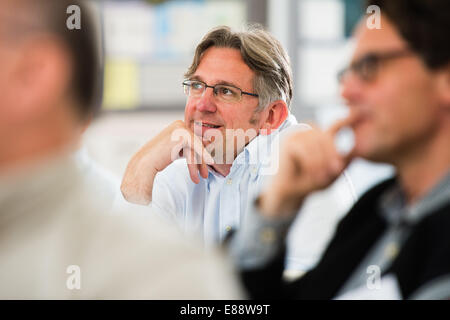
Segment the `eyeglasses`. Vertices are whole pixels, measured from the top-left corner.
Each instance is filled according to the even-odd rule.
[[[362,80],[366,82],[369,82],[374,80],[383,61],[409,56],[413,54],[410,50],[406,49],[402,49],[400,50],[391,51],[383,53],[370,53],[364,56],[358,60],[354,62],[349,66],[338,73],[337,78],[341,84],[345,77],[350,71],[354,73]]]
[[[203,82],[198,80],[186,80],[183,82],[184,90],[185,94],[190,97],[201,97],[207,88],[212,88],[215,96],[221,100],[227,102],[238,102],[242,99],[242,95],[247,95],[255,97],[259,97],[257,94],[245,92],[238,88],[230,85],[226,85],[220,84],[214,86],[210,86]]]

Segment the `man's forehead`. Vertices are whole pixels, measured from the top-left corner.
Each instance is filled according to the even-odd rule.
[[[358,25],[355,32],[355,49],[353,57],[356,59],[368,53],[377,52],[383,52],[400,49],[407,47],[406,41],[402,38],[394,25],[386,17],[382,16],[381,19],[381,29],[370,29],[366,23],[366,18],[363,18]]]
[[[196,78],[199,80],[225,84],[229,84],[238,86],[244,82],[253,79],[254,73],[244,61],[239,50],[237,49],[229,48],[211,47],[205,51],[201,58],[199,65],[192,78]]]

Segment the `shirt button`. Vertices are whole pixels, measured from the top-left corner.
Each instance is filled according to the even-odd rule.
[[[231,185],[233,181],[232,181],[231,177],[230,179],[228,179],[226,183],[228,184],[226,185]]]
[[[252,173],[255,174],[257,173],[257,169],[254,165],[251,170]]]
[[[260,238],[261,242],[266,244],[273,243],[275,240],[275,233],[273,229],[271,228],[265,228],[261,231],[260,236]]]
[[[397,255],[399,251],[398,245],[395,243],[391,243],[387,245],[385,249],[385,256],[391,259],[394,259]]]

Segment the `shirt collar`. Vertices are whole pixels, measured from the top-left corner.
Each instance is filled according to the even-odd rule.
[[[270,144],[276,139],[278,134],[285,129],[293,125],[297,124],[297,119],[293,114],[289,113],[289,114],[285,121],[281,124],[279,128],[275,130],[269,135],[262,135],[260,134],[247,144],[243,151],[238,155],[233,163],[231,171],[235,165],[246,164],[261,165],[261,159],[258,158],[266,151],[270,153],[271,149]]]
[[[21,168],[10,174],[0,176],[0,226],[16,216],[15,209],[20,208],[23,203],[32,203],[36,201],[40,203],[51,202],[64,194],[69,194],[69,190],[79,183],[81,178],[75,158],[71,155],[59,155],[59,156],[43,159],[31,165]]]
[[[412,223],[416,223],[417,222],[430,213],[449,202],[450,202],[450,169],[445,176],[440,181],[429,193],[418,202],[409,209],[409,213],[406,217],[406,220]]]
[[[406,203],[405,196],[398,183],[396,183],[381,196],[380,200],[380,206],[382,214],[390,224],[397,224],[403,221],[412,225],[417,223],[430,214],[436,209],[444,205],[450,201],[450,170],[440,182],[433,187],[431,191],[427,193],[424,197],[411,206],[407,206]]]
[[[269,145],[276,137],[278,133],[289,127],[298,123],[296,118],[293,114],[289,113],[289,114],[285,121],[281,124],[279,128],[275,130],[269,135],[259,135],[249,142],[241,152],[237,156],[233,162],[232,167],[231,165],[229,176],[236,172],[240,168],[244,165],[252,164],[259,167],[262,163],[259,158],[263,151],[264,150],[271,151],[271,147]],[[223,178],[219,173],[215,171],[213,167],[208,166],[209,172],[212,174],[208,176],[208,180],[212,176],[216,177]]]

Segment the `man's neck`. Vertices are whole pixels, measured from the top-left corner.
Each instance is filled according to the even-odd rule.
[[[448,135],[442,135],[434,140],[432,144],[428,144],[411,154],[403,158],[403,161],[396,164],[401,186],[404,191],[409,204],[415,203],[429,192],[435,186],[440,182],[449,171],[450,167],[450,149],[448,145]]]
[[[232,166],[232,164],[215,164],[211,167],[215,168],[213,169],[220,174],[225,177],[229,174]]]
[[[232,165],[238,156],[243,151],[245,147],[237,151],[234,150],[229,152],[230,157],[228,159],[225,153],[225,156],[221,159],[218,160],[222,163],[219,163],[215,164],[212,166],[216,172],[225,177],[230,173]],[[247,142],[246,147],[248,144]]]

